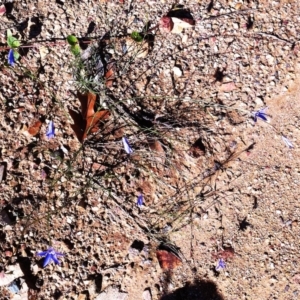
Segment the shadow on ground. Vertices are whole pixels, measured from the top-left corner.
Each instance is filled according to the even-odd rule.
[[[184,287],[180,288],[169,294],[165,295],[160,298],[160,300],[224,300],[224,298],[218,290],[216,285],[214,282],[207,280],[201,280],[197,279],[192,283],[187,283]]]

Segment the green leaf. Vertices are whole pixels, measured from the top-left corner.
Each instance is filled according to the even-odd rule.
[[[135,31],[133,31],[131,35],[131,37],[134,41],[138,42],[142,42],[143,41],[143,37],[139,32]]]
[[[77,40],[76,36],[72,35],[68,35],[70,36],[67,36],[67,42],[72,46],[76,46],[74,45],[78,44],[78,38]]]
[[[71,46],[71,52],[76,56],[80,54],[80,50],[81,50],[78,44],[77,44],[73,46]]]
[[[8,36],[7,39],[7,43],[10,48],[18,48],[20,45],[20,43],[17,38],[16,38],[12,36]]]
[[[8,39],[11,35],[12,37],[12,33],[11,30],[8,29],[7,32],[7,37]]]
[[[19,59],[20,55],[17,51],[14,50],[13,53],[15,61],[17,61]]]

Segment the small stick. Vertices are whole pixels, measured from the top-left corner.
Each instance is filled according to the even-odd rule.
[[[230,13],[221,14],[214,16],[209,17],[204,19],[196,19],[196,21],[205,21],[215,19],[226,16],[228,16],[236,14],[241,14],[248,13],[248,12],[256,10],[257,9],[245,9],[243,10],[230,12]]]
[[[252,34],[255,34],[263,36],[270,37],[277,40],[288,43],[292,45],[296,44],[294,43],[296,42],[292,42],[283,38],[281,38],[276,35],[268,33],[260,32],[257,32]]]

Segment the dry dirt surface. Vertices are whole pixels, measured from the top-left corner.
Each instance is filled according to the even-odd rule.
[[[272,1],[234,0],[179,1],[176,5],[172,1],[112,0],[24,0],[20,1],[6,0],[0,6],[0,110],[0,299],[146,300],[209,299],[221,300],[260,299],[300,299],[299,241],[300,225],[299,185],[300,181],[300,101],[300,19],[299,0]],[[95,109],[109,111],[90,131],[78,133],[89,116],[94,114],[93,106],[86,117],[78,92],[88,88],[97,94]],[[78,71],[79,64],[65,39],[72,33],[79,39],[82,55],[94,46],[99,50],[90,73]],[[7,62],[8,48],[6,42],[7,28],[21,41],[20,58],[13,68]],[[45,258],[36,254],[50,247],[65,256],[58,256],[59,265],[52,261],[44,267]],[[48,139],[46,133],[50,120],[55,124],[55,137]],[[142,33],[142,41],[136,43],[131,36],[132,32]],[[191,19],[187,22],[177,17],[183,10]],[[125,136],[129,144],[126,153],[122,140]],[[260,113],[255,123],[255,112],[268,107]],[[224,263],[223,268],[216,268],[220,261]],[[137,206],[138,199],[144,202]]]

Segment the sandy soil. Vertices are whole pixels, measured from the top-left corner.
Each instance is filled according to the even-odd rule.
[[[6,13],[0,16],[1,36],[0,66],[1,70],[0,163],[4,170],[0,185],[0,285],[1,299],[141,299],[145,300],[206,299],[228,300],[247,299],[300,299],[299,245],[300,223],[300,208],[298,201],[300,173],[299,132],[300,113],[299,4],[295,1],[178,1],[191,13],[197,24],[178,33],[162,33],[156,26],[161,18],[171,12],[173,3],[166,1],[28,1],[5,2]],[[114,79],[108,84],[101,77],[97,88],[97,105],[110,111],[110,117],[81,144],[73,131],[70,110],[80,111],[74,67],[74,58],[65,39],[69,34],[77,35],[83,48],[105,40],[104,50],[114,68]],[[142,50],[142,55],[122,51],[133,31],[142,31],[147,22],[151,22],[151,43]],[[7,28],[24,44],[31,47],[20,49],[21,59],[12,69],[7,63],[6,32]],[[177,246],[180,259],[176,268],[162,269],[157,258],[158,248],[167,243]],[[37,251],[44,251],[50,246],[64,254],[58,265],[51,263],[43,269],[43,259],[36,255]],[[253,119],[253,113],[267,106],[267,122]],[[48,140],[45,134],[50,120],[56,127],[55,138]],[[127,155],[121,142],[125,135],[134,153]],[[217,261],[222,258],[227,267],[216,272]],[[144,205],[140,208],[136,205],[139,194],[144,196]],[[35,136],[30,133],[37,121],[41,123]],[[287,138],[294,146],[289,148],[281,137]],[[175,261],[174,254],[167,252]]]

